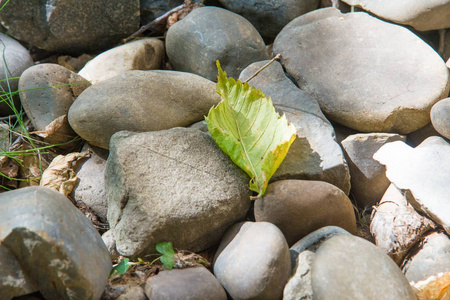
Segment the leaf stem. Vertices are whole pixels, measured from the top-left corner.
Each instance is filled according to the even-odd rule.
[[[281,58],[281,54],[278,54],[273,58],[266,64],[258,70],[251,76],[245,81],[242,83],[247,83],[255,77],[262,71],[269,66],[276,60],[280,59]]]

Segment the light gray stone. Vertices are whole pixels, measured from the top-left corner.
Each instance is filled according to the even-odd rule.
[[[341,142],[343,149],[346,154],[347,161],[350,169],[351,181],[351,191],[352,195],[358,204],[362,207],[370,206],[380,201],[385,191],[389,187],[390,183],[385,174],[386,168],[377,161],[373,159],[373,154],[379,150],[384,144],[396,141],[405,141],[406,137],[397,134],[377,133],[371,133],[367,134],[358,134],[349,136]]]
[[[283,29],[275,40],[273,51],[282,55],[282,63],[288,72],[302,89],[318,101],[322,110],[329,119],[346,126],[364,132],[392,132],[404,134],[417,130],[430,122],[429,112],[434,103],[447,96],[450,84],[448,70],[439,55],[428,45],[410,31],[400,26],[387,23],[363,13],[338,14],[328,11],[323,12],[315,11],[296,18]],[[411,53],[406,58],[405,53]]]
[[[157,276],[152,276],[146,281],[145,292],[148,298],[154,300],[177,299],[207,300],[209,299],[226,300],[227,296],[225,291],[213,274],[204,267],[194,267],[196,268],[179,269],[175,269],[159,272]]]
[[[443,136],[448,139],[450,139],[450,98],[446,98],[438,102],[432,107],[430,115],[431,115],[431,121],[433,126],[436,130],[438,132]]]
[[[93,2],[89,0],[34,1],[10,1],[0,12],[0,19],[3,25],[13,37],[30,44],[38,48],[55,52],[80,53],[103,49],[116,45],[121,39],[134,33],[139,27],[139,0],[103,0]]]
[[[44,187],[30,187],[7,192],[0,194],[0,238],[1,246],[7,249],[17,259],[24,274],[29,275],[29,284],[36,287],[46,299],[99,299],[107,282],[108,276],[112,267],[109,253],[100,236],[90,222],[70,201],[60,193]]]
[[[439,137],[430,137],[414,149],[399,141],[387,144],[382,147],[375,153],[374,158],[386,166],[387,170],[386,174],[390,181],[406,196],[409,203],[416,209],[425,213],[433,220],[444,227],[447,232],[450,232],[450,203],[447,199],[450,194],[450,186],[448,183],[448,179],[450,171],[450,146],[447,141]]]
[[[18,42],[5,34],[0,33],[0,84],[2,91],[9,92],[16,92],[18,87],[18,80],[16,77],[20,77],[24,70],[33,65],[33,61],[27,49]],[[13,112],[5,102],[0,102],[0,116],[4,116],[11,115]],[[18,108],[18,102],[15,96],[12,100]],[[16,79],[7,79],[9,78],[14,78]]]
[[[227,9],[241,15],[252,23],[261,35],[265,37],[273,38],[280,32],[282,28],[292,20],[297,17],[315,9],[319,6],[320,0],[292,0],[270,1],[252,0],[248,1],[230,0],[219,0],[220,3]]]
[[[165,53],[164,44],[161,40],[154,38],[144,38],[114,48],[100,54],[88,62],[78,74],[90,81],[94,84],[100,81],[108,79],[121,74],[127,71],[134,70],[145,70],[160,69]]]
[[[233,299],[281,299],[284,287],[287,282],[291,272],[291,267],[288,246],[284,237],[280,230],[273,224],[266,222],[243,222],[234,225],[228,230],[221,242],[214,258],[214,274],[222,285]]]
[[[254,204],[255,221],[259,222],[264,221],[273,223],[282,231],[286,238],[288,245],[292,245],[310,233],[325,226],[338,226],[343,228],[353,234],[356,230],[356,221],[353,206],[349,198],[338,188],[328,183],[321,181],[295,180],[283,180],[269,184],[265,195],[261,198],[256,200]]]
[[[350,180],[349,171],[340,146],[336,143],[334,130],[332,126],[322,113],[316,100],[312,99],[304,92],[295,86],[285,75],[280,63],[275,62],[250,81],[249,84],[263,91],[266,96],[270,96],[276,109],[286,114],[287,119],[297,128],[297,138],[291,146],[285,159],[273,176],[273,181],[284,179],[299,179],[322,180],[335,185],[348,194],[350,189]],[[260,61],[252,64],[242,71],[239,79],[245,81],[268,61]]]
[[[148,300],[148,299],[145,294],[144,290],[141,286],[137,285],[132,285],[134,286],[128,286],[128,288],[118,297],[114,300]]]
[[[296,268],[293,276],[289,280],[284,289],[283,294],[283,300],[296,300],[300,299],[305,300],[313,300],[313,294],[311,278],[311,266],[315,256],[314,252],[307,250],[300,253],[297,259]]]
[[[215,91],[214,83],[197,75],[181,72],[156,70],[144,71],[134,70],[98,83],[88,88],[78,97],[69,110],[68,119],[71,126],[79,135],[93,145],[107,149],[109,145],[109,139],[116,132],[123,130],[142,132],[168,129],[179,126],[187,126],[195,122],[202,120],[212,106],[217,104],[221,99]]]
[[[420,31],[426,31],[446,28],[450,27],[450,0],[425,0],[417,1],[401,0],[397,1],[381,0],[376,1],[364,0],[341,0],[350,5],[357,6],[383,19],[400,24],[411,26]]]
[[[424,234],[435,227],[433,222],[417,213],[411,205],[407,202],[406,198],[392,183],[383,196],[379,204],[373,211],[371,216],[370,231],[375,240],[375,244],[386,252],[396,263],[400,265],[408,254],[410,249],[421,239]]]
[[[450,240],[447,234],[435,232],[426,236],[416,250],[416,252],[407,259],[403,268],[406,278],[410,281],[416,282],[428,279],[430,276],[434,276],[440,273],[448,272],[450,268]]]
[[[312,282],[314,297],[315,300],[330,300],[335,299],[350,300],[375,300],[408,299],[412,300],[417,299],[407,280],[399,268],[390,258],[374,245],[363,239],[358,237],[345,235],[339,235],[331,238],[324,242],[317,251],[312,266]]]
[[[268,59],[268,54],[263,40],[251,23],[237,14],[221,8],[210,6],[196,9],[186,17],[169,28],[166,38],[166,50],[170,61],[176,70],[194,73],[214,81],[217,79],[216,60],[220,61],[222,68],[230,77],[237,78],[243,69],[253,62]]]
[[[164,241],[171,241],[176,248],[197,252],[204,250],[220,240],[226,229],[236,222],[244,218],[250,206],[250,193],[247,175],[235,165],[218,147],[210,136],[195,129],[176,128],[168,130],[142,133],[120,132],[113,136],[105,174],[106,191],[108,202],[108,219],[116,244],[117,251],[124,256],[140,257],[155,253],[155,244]]]

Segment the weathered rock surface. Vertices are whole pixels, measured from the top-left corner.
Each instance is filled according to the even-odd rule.
[[[423,241],[416,251],[417,252],[407,259],[406,263],[403,268],[406,278],[410,281],[418,282],[419,281],[425,280],[431,276],[434,276],[440,273],[448,272],[450,268],[450,239],[446,234],[434,232],[425,237]]]
[[[263,40],[251,23],[242,17],[225,9],[210,6],[196,9],[186,17],[169,28],[166,38],[166,50],[170,61],[176,70],[194,73],[214,81],[217,79],[216,59],[220,61],[222,68],[230,77],[237,78],[243,69],[253,62],[268,59],[268,54]]]
[[[33,1],[10,1],[0,12],[0,19],[3,25],[13,37],[44,50],[58,52],[77,53],[93,51],[116,45],[121,39],[128,36],[139,28],[139,0],[103,0],[93,2],[89,0],[65,0],[47,2]]]
[[[123,130],[142,132],[168,129],[179,126],[186,126],[203,119],[211,107],[220,101],[220,97],[216,94],[214,83],[199,76],[192,74],[180,72],[155,70],[147,71],[138,71],[134,70],[98,83],[88,88],[78,97],[69,110],[68,118],[71,126],[79,135],[93,145],[107,149],[109,145],[109,139],[116,132]]]
[[[434,103],[447,96],[450,84],[448,70],[439,55],[429,46],[410,31],[400,26],[387,23],[363,13],[339,14],[331,9],[315,11],[296,18],[283,29],[275,40],[273,51],[282,55],[282,63],[288,72],[302,89],[318,101],[322,110],[328,118],[348,127],[364,132],[392,132],[405,134],[425,126],[430,120],[429,112]],[[404,53],[411,53],[406,59]]]
[[[8,78],[20,77],[24,70],[33,65],[33,61],[27,49],[14,39],[0,32],[0,51],[1,55],[0,66],[0,86],[2,90],[6,92],[10,91],[13,92],[17,91],[18,85],[18,79],[9,79],[8,81],[4,80]],[[0,102],[0,116],[6,116],[12,114],[12,111],[5,102]]]
[[[320,300],[343,299],[391,300],[392,299],[416,299],[415,295],[405,277],[398,266],[376,246],[365,240],[354,236],[343,235],[339,235],[326,240],[317,251],[311,269],[314,299]]]
[[[280,32],[282,28],[292,20],[297,17],[313,10],[319,6],[320,0],[293,0],[271,1],[249,0],[251,1],[225,0],[219,0],[220,3],[227,9],[241,15],[252,23],[262,36],[273,38]]]
[[[289,245],[293,245],[302,238],[312,232],[325,226],[338,226],[343,228],[353,234],[356,230],[356,222],[352,203],[342,190],[328,183],[320,181],[290,180],[283,180],[269,184],[266,194],[261,198],[256,200],[254,207],[255,220],[259,222],[264,221],[273,223],[283,232]]]
[[[225,291],[213,274],[204,267],[194,267],[196,268],[178,269],[167,270],[158,273],[158,275],[150,277],[146,282],[145,288],[145,292],[148,298],[153,300],[178,299],[191,299],[206,300],[211,299],[226,300],[227,296]]]
[[[284,289],[283,294],[283,300],[295,300],[299,299],[306,300],[313,300],[313,295],[311,277],[311,266],[315,256],[314,252],[307,250],[302,252],[298,255],[295,272],[293,276],[289,280]]]
[[[417,213],[407,201],[406,197],[392,184],[391,184],[384,195],[379,204],[373,212],[371,218],[370,231],[374,238],[376,245],[385,251],[399,266],[409,251],[422,237],[426,233],[435,227],[433,222]]]
[[[143,25],[149,23],[158,17],[162,15],[167,11],[179,5],[183,4],[184,0],[140,0],[140,8],[141,24]]]
[[[406,0],[395,1],[383,0],[378,1],[362,0],[342,0],[347,4],[360,7],[363,9],[384,19],[397,23],[411,26],[420,31],[426,31],[446,28],[450,27],[450,1],[446,0],[440,0],[436,1],[428,0],[422,0],[417,2],[413,2]]]
[[[214,274],[222,285],[233,299],[281,299],[284,287],[287,282],[291,272],[291,267],[288,246],[284,237],[280,230],[273,224],[265,222],[243,222],[234,225],[229,229],[222,240],[214,258]]]
[[[406,196],[409,203],[416,209],[425,213],[433,220],[444,227],[447,232],[450,232],[450,203],[447,196],[450,195],[450,187],[448,180],[450,169],[450,146],[447,141],[439,137],[430,137],[414,149],[399,141],[384,145],[373,157],[386,166],[387,170],[386,174],[390,181]]]
[[[111,49],[100,54],[90,61],[80,70],[79,74],[94,84],[100,81],[108,79],[121,74],[127,71],[134,70],[145,70],[160,69],[165,53],[164,48],[164,44],[161,40],[154,38],[144,38]]]
[[[90,222],[68,199],[58,192],[42,187],[30,187],[0,194],[0,220],[1,225],[0,236],[1,248],[6,250],[16,258],[22,272],[27,275],[20,285],[25,289],[30,285],[32,290],[39,290],[46,299],[99,299],[105,286],[112,266],[109,254],[100,236]],[[16,269],[15,280],[21,280],[21,272]],[[14,264],[14,260],[0,263]],[[0,286],[0,290],[3,290],[4,286]]]
[[[266,96],[270,96],[276,109],[286,114],[288,121],[295,125],[297,132],[297,138],[291,146],[285,159],[273,176],[273,181],[284,179],[303,179],[322,180],[335,185],[348,194],[350,189],[350,178],[348,168],[343,155],[342,150],[335,140],[335,134],[332,126],[322,113],[316,100],[312,99],[304,92],[295,86],[284,74],[281,64],[275,62],[248,83],[263,91]],[[268,61],[260,61],[252,64],[242,71],[239,79],[245,81]]]
[[[175,128],[169,130],[143,133],[119,132],[112,137],[110,152],[105,173],[105,180],[108,203],[108,218],[118,251],[121,255],[136,257],[155,253],[155,244],[164,241],[171,241],[175,248],[197,252],[208,248],[221,239],[226,229],[236,222],[244,218],[250,205],[250,192],[248,188],[248,177],[219,149],[210,136],[195,129]]]
[[[351,181],[351,193],[356,201],[361,207],[370,206],[378,202],[382,197],[387,188],[389,187],[390,183],[385,174],[386,168],[377,161],[373,159],[373,154],[379,150],[384,144],[396,141],[405,141],[406,137],[397,134],[375,133],[359,134],[349,136],[341,142],[350,169]]]
[[[438,102],[432,107],[430,115],[431,115],[431,121],[433,126],[436,130],[438,132],[443,136],[448,139],[450,139],[450,98],[446,98]]]

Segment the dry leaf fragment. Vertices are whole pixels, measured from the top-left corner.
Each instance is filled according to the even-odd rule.
[[[77,180],[76,172],[74,170],[75,165],[80,159],[85,158],[90,156],[89,152],[78,153],[80,152],[75,152],[67,155],[59,155],[53,159],[49,166],[43,173],[40,183],[40,185],[53,189],[67,196],[71,193],[76,184]]]
[[[419,282],[415,284],[411,283],[417,291],[416,293],[418,300],[450,300],[450,273],[440,273],[436,276],[432,276],[425,280]]]

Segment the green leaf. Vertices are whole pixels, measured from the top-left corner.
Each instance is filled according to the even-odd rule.
[[[161,263],[169,270],[173,268],[175,264],[174,259],[175,251],[174,253],[173,247],[171,242],[161,242],[156,245],[156,250],[163,255],[160,258]]]
[[[117,264],[112,270],[110,274],[110,276],[117,272],[118,275],[122,275],[125,274],[128,269],[129,269],[131,265],[128,258],[125,258]]]
[[[270,97],[266,98],[262,91],[241,82],[227,77],[217,60],[217,65],[219,72],[218,82],[216,88],[217,92],[223,100],[215,107],[211,108],[208,115],[205,119],[210,133],[217,144],[232,160],[236,164],[250,176],[250,189],[258,194],[253,200],[259,198],[264,194],[270,179],[284,159],[290,147],[296,136],[296,130],[293,124],[289,124],[284,114],[281,118],[272,104]]]

